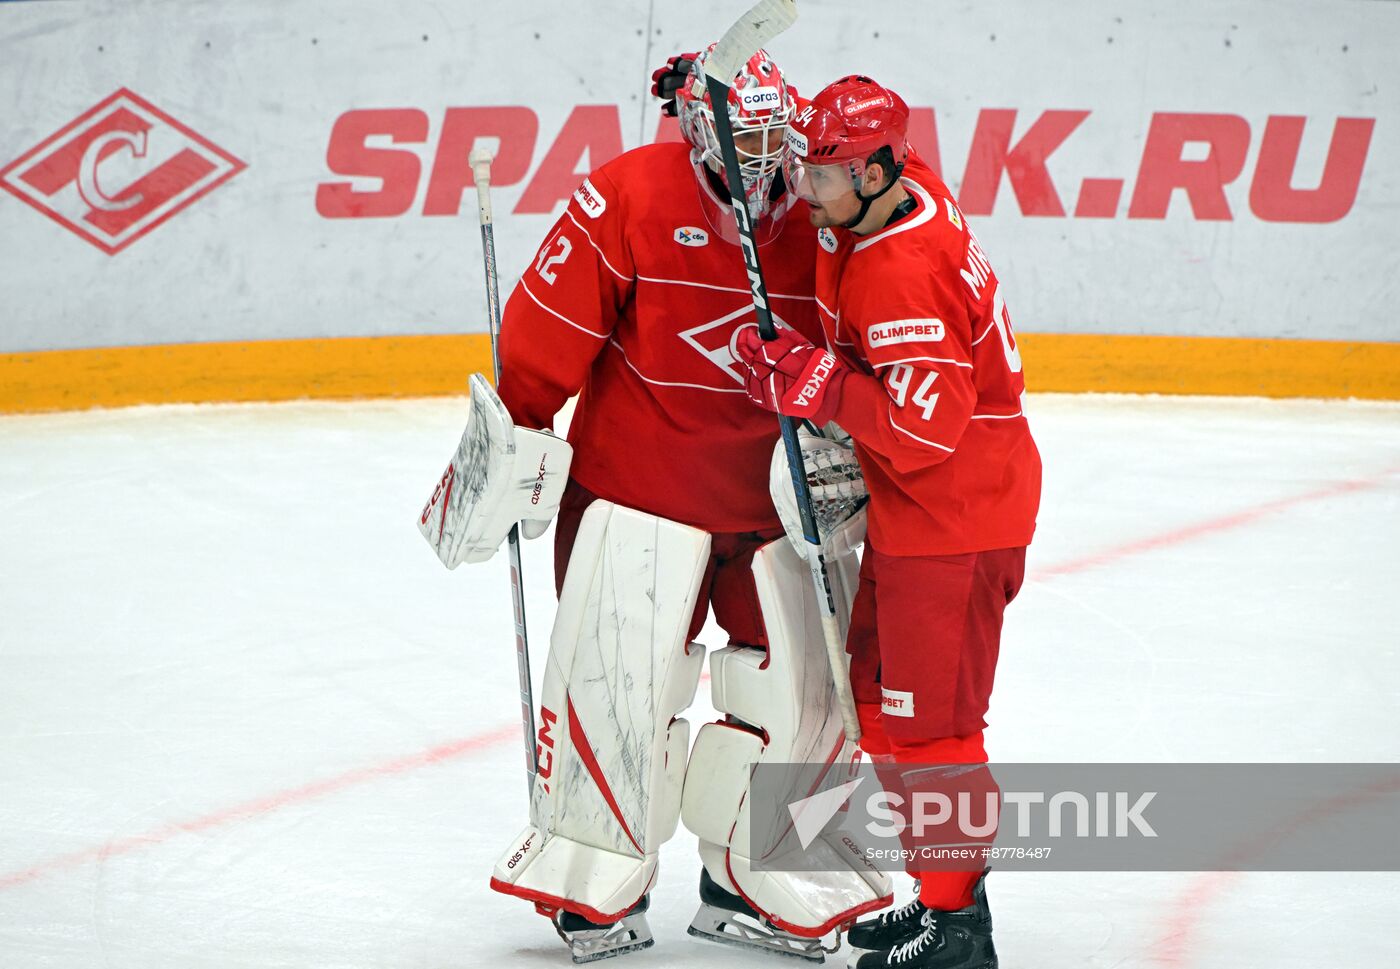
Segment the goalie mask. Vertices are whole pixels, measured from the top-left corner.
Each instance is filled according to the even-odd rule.
[[[780,170],[783,135],[795,111],[795,94],[787,85],[780,70],[765,51],[760,50],[743,65],[732,82],[727,105],[750,217],[757,223],[766,218],[776,221],[790,205],[790,200],[782,197],[781,184],[775,185]],[[704,196],[727,209],[729,202],[728,193],[717,190],[725,184],[723,159],[715,126],[713,106],[705,83],[704,64],[715,48],[714,43],[695,60],[689,81],[677,91],[678,113],[682,135],[692,148],[691,155]],[[718,176],[718,180],[708,177],[706,170]],[[725,212],[723,222],[732,221]]]

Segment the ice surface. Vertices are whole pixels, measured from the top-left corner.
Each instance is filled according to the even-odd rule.
[[[447,573],[413,527],[467,416],[463,401],[172,407],[0,419],[0,969],[126,969],[567,966],[567,955],[545,920],[486,886],[493,861],[526,819],[505,558]],[[1379,404],[1044,396],[1031,400],[1033,426],[1046,460],[1046,493],[1027,586],[1009,612],[987,741],[996,760],[1400,761],[1400,407]],[[1004,967],[1395,965],[1400,958],[1400,874],[1002,874],[990,888]],[[665,850],[651,918],[658,945],[616,966],[777,966],[774,960],[689,939],[699,865],[684,829]],[[542,665],[552,607],[548,538],[525,548],[537,672]],[[689,714],[695,724],[713,715],[702,701]]]

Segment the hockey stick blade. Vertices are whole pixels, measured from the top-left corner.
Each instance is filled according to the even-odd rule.
[[[797,17],[796,0],[759,0],[726,31],[705,63],[706,74],[727,86],[731,85],[739,69],[751,56],[794,23]]]

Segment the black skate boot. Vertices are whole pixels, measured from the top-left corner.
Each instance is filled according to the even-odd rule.
[[[700,885],[701,906],[687,931],[692,936],[741,947],[793,957],[816,963],[824,962],[824,951],[820,938],[800,937],[777,928],[750,906],[738,895],[731,893],[716,883],[702,866]]]
[[[986,898],[984,872],[974,887],[972,905],[958,911],[941,911],[924,907],[919,919],[921,930],[890,947],[875,951],[854,952],[848,962],[848,969],[997,969],[998,963],[992,941],[992,920]]]
[[[598,924],[574,913],[561,910],[555,914],[552,920],[558,934],[570,948],[572,961],[576,964],[588,963],[651,947],[654,941],[644,914],[649,906],[649,895],[643,895],[640,901],[617,922]]]
[[[858,922],[847,932],[847,939],[857,955],[870,951],[887,950],[919,934],[923,929],[922,917],[928,909],[916,897],[904,905],[873,918]]]

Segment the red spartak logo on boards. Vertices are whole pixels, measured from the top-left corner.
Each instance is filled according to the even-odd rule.
[[[247,167],[245,163],[127,89],[119,89],[0,171],[0,186],[108,254],[114,255]]]

